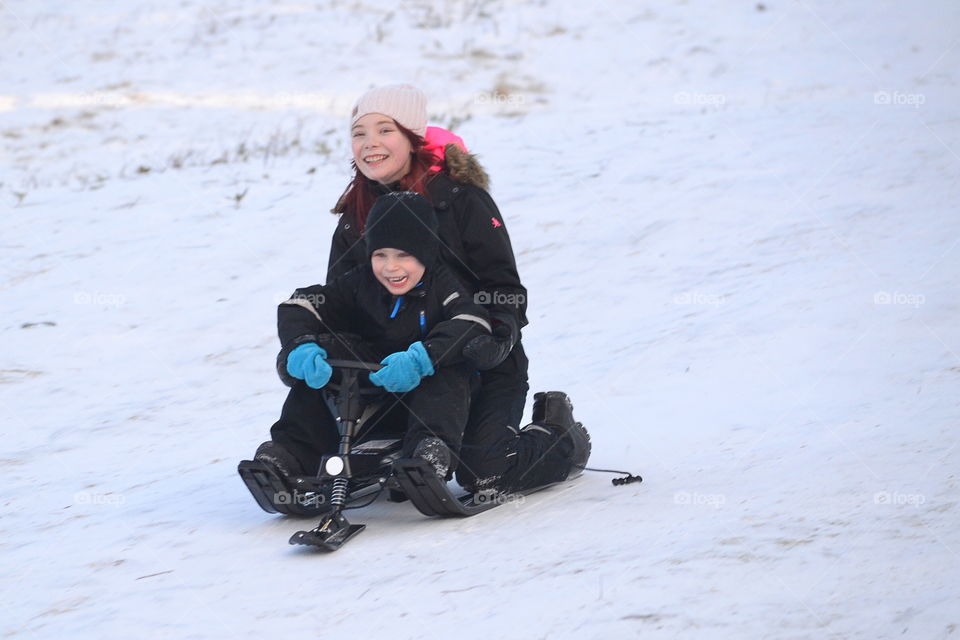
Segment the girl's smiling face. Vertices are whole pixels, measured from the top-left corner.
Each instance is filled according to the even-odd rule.
[[[390,248],[382,248],[374,251],[371,256],[371,267],[376,278],[392,295],[402,295],[408,292],[420,282],[425,272],[425,266],[414,256],[401,250]]]
[[[372,113],[359,118],[351,129],[352,152],[355,163],[363,175],[372,180],[387,184],[397,181],[410,171],[412,147],[408,139],[399,129],[393,119],[382,114]]]

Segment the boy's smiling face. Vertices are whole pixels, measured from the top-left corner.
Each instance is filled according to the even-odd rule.
[[[390,248],[382,248],[374,251],[371,256],[371,267],[376,278],[392,295],[402,295],[408,292],[420,282],[425,272],[425,266],[414,256],[404,251]]]

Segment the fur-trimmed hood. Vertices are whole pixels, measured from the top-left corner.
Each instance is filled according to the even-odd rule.
[[[457,144],[451,143],[444,146],[444,159],[445,169],[452,179],[463,184],[475,185],[489,192],[489,176],[478,160],[476,155],[463,150]]]

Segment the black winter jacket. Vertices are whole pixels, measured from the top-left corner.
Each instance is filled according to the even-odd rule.
[[[282,347],[277,362],[278,373],[286,385],[292,386],[297,382],[286,370],[287,355],[300,344],[316,341],[319,334],[345,333],[357,336],[371,347],[381,358],[394,352],[406,350],[413,342],[422,341],[436,369],[463,361],[462,348],[467,341],[490,332],[489,316],[483,307],[474,303],[473,299],[444,265],[438,263],[428,268],[420,284],[403,296],[394,296],[377,281],[370,266],[368,262],[347,272],[326,285],[316,285],[295,290],[291,298],[278,306],[278,332]]]
[[[527,292],[520,280],[509,235],[498,208],[486,190],[486,175],[475,158],[453,145],[448,145],[445,150],[448,172],[437,173],[427,184],[427,190],[438,217],[442,259],[451,270],[492,316],[507,315],[515,321],[517,330],[526,325]],[[355,267],[368,261],[362,236],[352,213],[343,213],[333,237],[327,275],[328,282]],[[370,183],[382,192],[393,190],[397,185],[386,187],[377,183]],[[339,203],[335,211],[342,210]]]

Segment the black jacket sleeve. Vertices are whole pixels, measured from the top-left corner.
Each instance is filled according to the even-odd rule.
[[[434,278],[434,291],[443,302],[441,314],[443,319],[434,326],[422,341],[436,368],[465,361],[461,352],[465,344],[477,336],[490,334],[489,314],[482,306],[474,303],[472,298],[454,277],[447,270],[441,270]]]
[[[278,306],[278,333],[281,345],[276,364],[278,373],[282,381],[290,387],[298,381],[287,374],[286,362],[289,355],[296,347],[306,343],[319,341],[318,335],[348,330],[350,313],[354,304],[353,297],[350,293],[353,274],[346,274],[328,285],[315,285],[295,290],[291,297]]]
[[[517,331],[526,325],[527,292],[520,280],[510,238],[498,208],[488,193],[479,187],[468,186],[464,196],[465,202],[459,208],[461,217],[459,224],[467,263],[479,281],[478,301],[486,307],[494,317],[507,317],[515,322]]]

